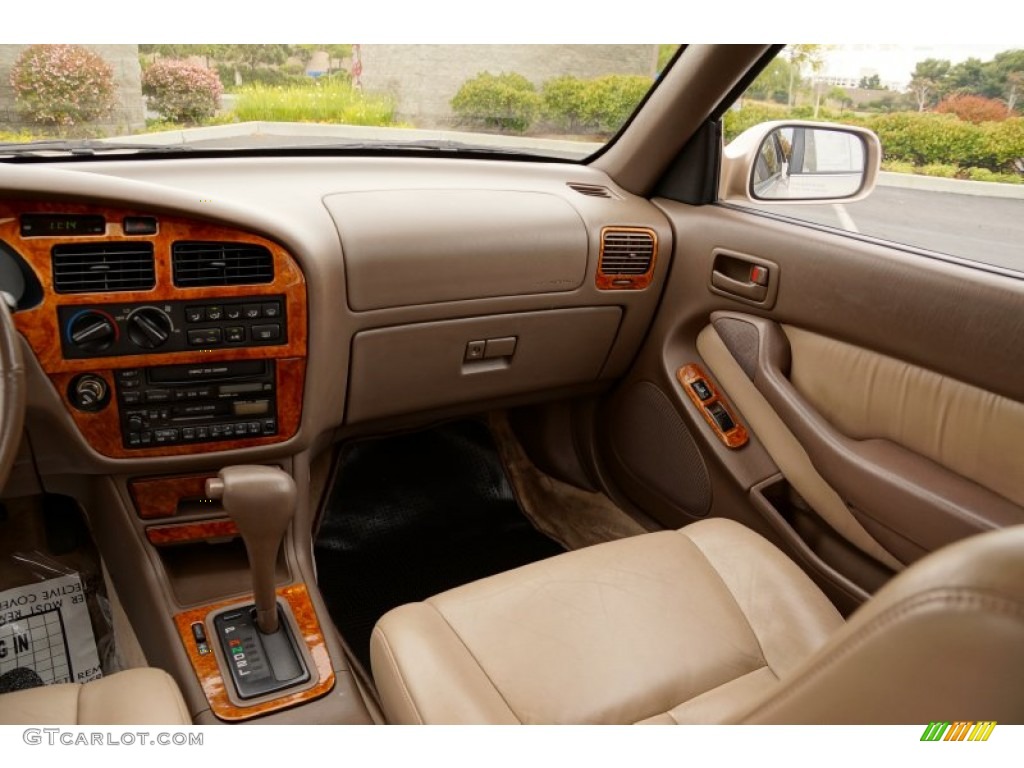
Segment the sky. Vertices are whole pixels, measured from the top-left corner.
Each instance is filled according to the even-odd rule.
[[[991,60],[996,53],[1013,48],[1024,48],[1024,41],[1017,45],[1006,44],[840,44],[826,51],[826,62],[822,74],[829,76],[858,78],[877,73],[883,83],[895,83],[901,88],[905,87],[917,62],[930,58],[947,59],[954,64],[972,57],[978,58],[984,61]]]

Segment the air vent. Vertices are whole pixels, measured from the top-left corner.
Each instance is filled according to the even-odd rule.
[[[173,274],[174,284],[179,287],[225,286],[270,283],[275,278],[272,253],[263,246],[241,243],[213,242],[175,242],[172,251]]]
[[[633,289],[644,288],[650,283],[656,247],[656,237],[652,230],[627,228],[607,228],[602,233],[601,252],[597,280],[598,287],[605,289]]]
[[[116,243],[67,244],[54,246],[51,255],[54,288],[57,293],[65,294],[74,293],[149,290],[155,285],[153,244],[141,242],[122,242]]]
[[[603,198],[613,198],[611,191],[607,188],[599,185],[593,185],[577,183],[568,183],[568,186],[575,191],[585,196]]]

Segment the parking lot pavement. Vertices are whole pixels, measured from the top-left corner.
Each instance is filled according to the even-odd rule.
[[[772,206],[775,212],[842,229],[1024,272],[1024,200],[997,198],[878,186],[866,200],[850,204]]]

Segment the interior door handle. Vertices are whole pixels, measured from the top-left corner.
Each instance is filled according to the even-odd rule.
[[[764,301],[767,296],[768,287],[754,282],[735,279],[715,269],[712,273],[712,285],[721,291],[748,299],[759,303]]]
[[[717,249],[713,252],[712,268],[710,279],[710,291],[733,299],[765,308],[770,308],[774,305],[779,285],[779,266],[773,262],[754,256]]]

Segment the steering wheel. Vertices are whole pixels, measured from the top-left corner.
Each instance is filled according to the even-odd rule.
[[[21,338],[14,326],[10,307],[15,303],[8,293],[0,292],[0,490],[5,485],[22,438],[25,406],[25,372],[22,354]]]

